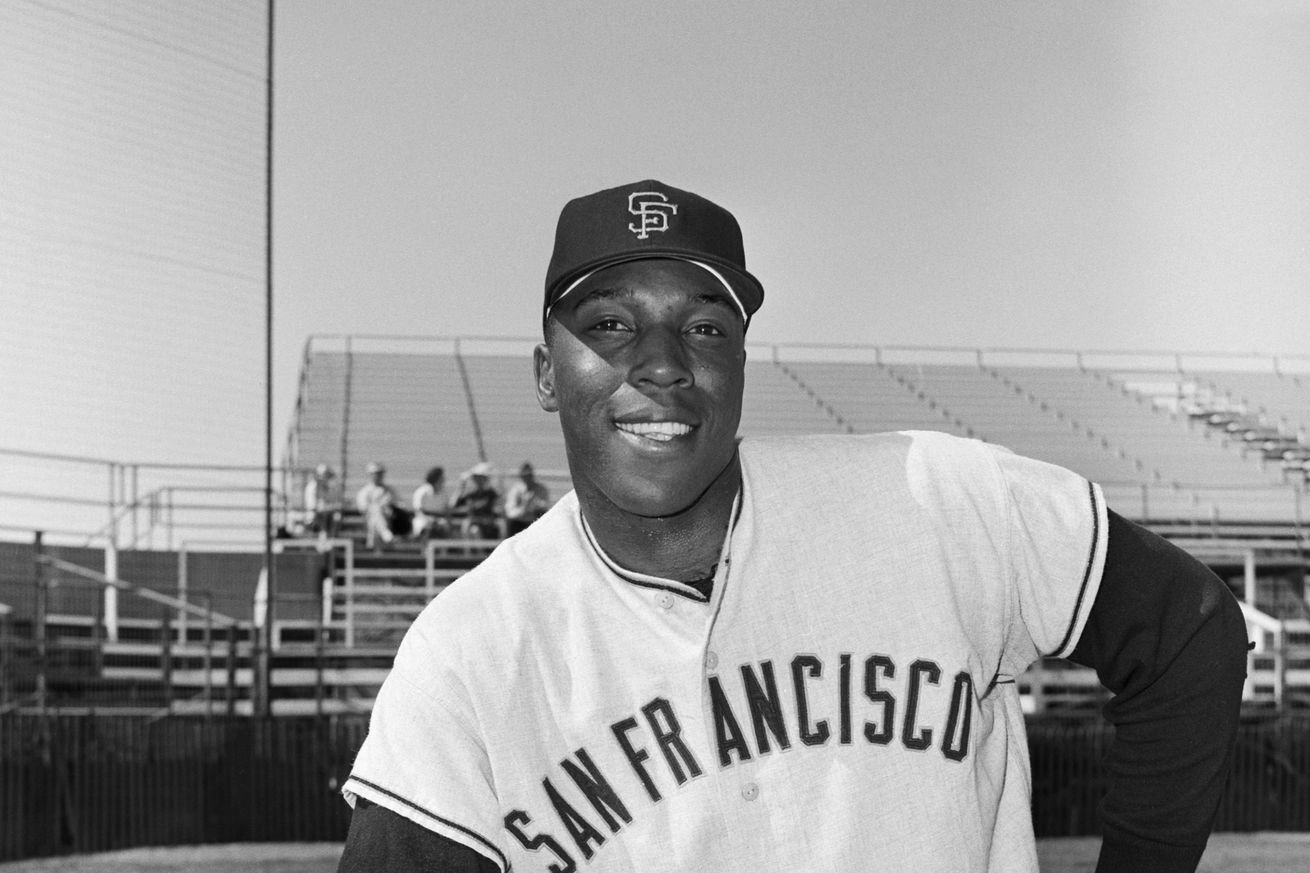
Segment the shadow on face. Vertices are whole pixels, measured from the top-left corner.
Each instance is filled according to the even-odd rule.
[[[544,410],[559,412],[573,479],[581,494],[589,487],[624,508],[645,514],[680,510],[695,500],[732,459],[744,385],[744,319],[727,291],[715,277],[694,264],[668,259],[626,262],[595,273],[557,304],[548,323],[546,339],[534,356],[538,398]]]

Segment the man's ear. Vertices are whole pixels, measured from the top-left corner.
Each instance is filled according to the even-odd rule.
[[[559,408],[558,399],[555,392],[555,388],[552,357],[548,345],[544,343],[536,346],[534,350],[534,369],[538,402],[542,409],[549,412],[557,412]]]

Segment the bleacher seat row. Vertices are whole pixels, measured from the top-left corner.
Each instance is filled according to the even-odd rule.
[[[1069,467],[1124,494],[1140,494],[1126,514],[1171,519],[1298,521],[1297,488],[1304,489],[1310,456],[1304,441],[1310,394],[1303,379],[1288,376],[1206,372],[1187,375],[1191,398],[1223,398],[1225,413],[1234,410],[1240,396],[1242,416],[1211,420],[1193,406],[1167,403],[1136,386],[1151,383],[1179,384],[1180,375],[1061,366],[831,361],[819,354],[810,359],[748,358],[741,435],[934,429],[986,440]],[[527,459],[552,482],[557,497],[567,486],[567,465],[556,419],[538,409],[532,384],[531,341],[515,352],[470,353],[458,343],[422,351],[308,346],[295,427],[289,439],[289,465],[307,470],[323,460],[344,473],[346,494],[361,485],[366,461],[385,460],[391,483],[402,493],[418,484],[426,468],[438,463],[455,472],[486,458],[508,472]]]

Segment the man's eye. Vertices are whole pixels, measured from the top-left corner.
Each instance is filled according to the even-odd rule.
[[[713,324],[709,323],[699,323],[692,326],[688,332],[693,334],[705,336],[725,336],[725,334],[720,328]]]
[[[598,331],[606,332],[619,331],[625,331],[629,329],[622,321],[616,318],[606,318],[600,320],[593,325],[592,329]]]

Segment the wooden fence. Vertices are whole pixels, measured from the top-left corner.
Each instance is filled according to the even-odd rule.
[[[267,720],[232,717],[155,719],[107,716],[32,716],[11,714],[0,718],[0,860],[155,845],[274,841],[343,840],[350,814],[338,791],[365,733],[368,721],[360,716]]]
[[[338,792],[366,730],[366,717],[352,716],[263,720],[233,717],[46,716],[0,715],[0,860],[141,846],[260,841],[335,841],[345,839],[350,812]],[[1215,828],[1226,831],[1281,830],[1310,831],[1310,715],[1246,719],[1241,727],[1233,769]],[[1113,734],[1098,721],[1035,720],[1028,724],[1034,783],[1033,823],[1039,836],[1096,834],[1097,805],[1105,784],[1101,764]]]
[[[1251,715],[1244,718],[1239,729],[1231,772],[1216,816],[1215,831],[1310,831],[1310,715]],[[1107,785],[1102,762],[1113,741],[1113,730],[1100,720],[1074,721],[1036,718],[1027,724],[1034,785],[1033,818],[1037,836],[1073,836],[1099,833],[1097,807]]]

